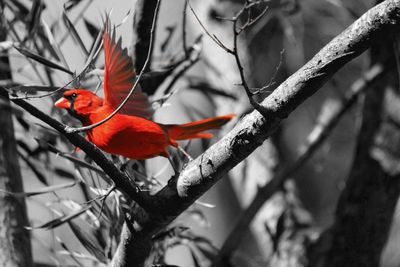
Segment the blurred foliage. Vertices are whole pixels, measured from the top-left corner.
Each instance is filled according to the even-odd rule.
[[[86,267],[88,263],[99,266],[109,263],[119,244],[122,224],[132,218],[131,209],[134,204],[114,189],[106,175],[86,157],[72,147],[68,141],[53,130],[34,120],[20,108],[13,108],[14,116],[18,124],[18,154],[31,177],[35,177],[42,187],[21,192],[6,192],[17,197],[36,197],[47,193],[52,197],[42,206],[55,217],[49,221],[35,223],[31,228],[53,229],[67,224],[74,235],[84,248],[85,253],[68,244],[69,240],[57,239],[57,247],[49,248],[50,257],[58,264],[65,261]],[[32,100],[68,126],[77,126],[79,122],[53,108],[51,103],[67,88],[76,87],[89,88],[96,91],[103,86],[99,71],[103,66],[101,54],[96,52],[101,48],[100,40],[102,25],[98,25],[83,15],[90,6],[91,0],[66,0],[60,17],[48,25],[42,15],[51,3],[42,1],[5,0],[2,7],[6,16],[2,19],[8,27],[9,40],[0,44],[0,51],[21,63],[12,67],[12,74],[25,77],[22,82],[10,80],[0,81],[12,94]],[[241,36],[249,52],[248,65],[245,70],[251,88],[261,88],[270,83],[271,87],[261,93],[265,96],[290,74],[297,70],[326,43],[372,5],[372,1],[310,0],[270,1],[268,11]],[[203,93],[209,100],[217,96],[232,101],[239,101],[238,96],[222,88],[216,88],[204,77],[189,75],[185,72],[201,60],[202,36],[197,37],[185,47],[181,46],[184,30],[180,34],[178,25],[165,26],[166,38],[156,41],[161,53],[154,57],[155,67],[145,74],[140,82],[147,93],[154,96],[153,101],[155,109],[168,105],[170,99],[178,90],[175,84],[178,79],[184,81],[184,88]],[[283,208],[275,220],[266,221],[264,234],[270,238],[270,251],[266,252],[269,266],[302,266],[306,265],[305,250],[317,237],[314,221],[299,199],[294,183],[289,182],[281,190]],[[292,161],[297,156],[300,145],[314,125],[322,102],[327,96],[342,97],[343,93],[365,67],[366,59],[362,58],[349,64],[327,87],[332,90],[317,96],[300,109],[299,115],[285,124],[277,140],[282,160]],[[215,258],[219,251],[211,240],[196,234],[186,225],[175,223],[153,237],[154,244],[151,255],[153,266],[168,266],[165,257],[167,251],[178,246],[187,247],[194,266],[208,266]],[[160,165],[158,173],[149,173],[145,162],[128,160],[121,157],[109,156],[130,178],[143,189],[155,194],[164,184],[158,177],[168,167]],[[327,216],[325,207],[316,200],[327,191],[310,179],[323,176],[309,170],[320,166],[315,160],[309,169],[296,175],[306,177],[299,186],[302,198],[317,216]],[[242,1],[220,1],[220,5],[211,10],[209,16],[221,23],[230,23],[229,19],[242,5]],[[334,134],[329,144],[348,146],[352,144],[349,135],[343,136],[344,129],[356,120],[353,115],[339,133]],[[208,219],[196,205],[186,210],[185,215],[191,217],[201,226],[208,226]],[[261,3],[249,9],[246,19],[253,19],[265,9],[266,3]],[[171,152],[174,164],[179,170],[185,163],[185,156],[178,152]],[[330,161],[331,166],[342,165],[339,152],[334,159],[326,159],[325,150],[320,152],[320,161]],[[80,58],[84,65],[78,73],[67,59],[72,56]],[[59,192],[71,187],[82,194],[82,198],[75,199]],[[202,112],[185,103],[183,109],[188,116],[194,118]],[[82,33],[75,25],[81,19],[88,34]],[[63,44],[69,38],[73,40],[73,48],[64,49]],[[335,204],[338,193],[329,200],[329,213]],[[61,184],[54,184],[54,176],[62,180]],[[247,176],[245,167],[242,179],[253,179]],[[260,163],[265,164],[263,157],[259,156]],[[300,261],[294,265],[287,262]],[[208,143],[204,141],[202,145],[206,147]],[[334,187],[340,183],[336,179]],[[341,173],[347,170],[342,166]]]

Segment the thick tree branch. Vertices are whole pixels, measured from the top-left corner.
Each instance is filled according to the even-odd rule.
[[[243,118],[235,128],[222,139],[185,167],[176,181],[171,182],[152,198],[153,211],[146,223],[137,228],[136,232],[126,231],[118,251],[120,256],[119,260],[114,262],[114,266],[141,266],[149,252],[152,235],[174,219],[212,186],[226,173],[250,154],[268,138],[281,121],[285,118],[299,105],[323,86],[326,81],[339,69],[345,64],[366,50],[375,41],[391,32],[399,29],[400,15],[400,0],[388,0],[370,10],[322,49],[315,57],[278,87],[270,96],[261,103],[267,111],[265,117],[255,111]]]
[[[346,63],[360,54],[370,46],[372,42],[394,30],[398,30],[400,18],[400,0],[388,0],[368,12],[332,41],[302,68],[290,77],[275,90],[270,96],[261,103],[267,111],[264,117],[255,111],[243,118],[237,126],[221,140],[185,167],[176,181],[172,181],[157,194],[149,199],[139,192],[130,183],[127,177],[102,155],[98,149],[78,135],[66,133],[64,125],[47,116],[25,101],[16,99],[13,101],[63,134],[75,145],[80,147],[94,159],[113,180],[116,186],[149,211],[149,213],[141,209],[137,209],[133,215],[137,222],[132,225],[134,232],[125,225],[123,237],[114,261],[114,266],[141,266],[151,249],[151,237],[174,219],[212,186],[225,174],[251,153],[268,138],[280,122],[285,118],[299,105],[319,89],[339,69]]]
[[[381,78],[384,73],[384,69],[382,65],[377,64],[372,67],[360,78],[355,81],[351,87],[347,96],[341,101],[332,105],[327,106],[326,110],[321,112],[318,122],[308,136],[307,141],[301,149],[301,154],[291,166],[286,166],[274,176],[272,180],[260,189],[251,203],[243,213],[221,248],[218,256],[214,261],[212,266],[228,266],[229,260],[231,255],[239,245],[249,226],[255,216],[264,203],[276,193],[281,190],[285,181],[292,177],[293,174],[309,160],[323,143],[341,119],[346,113],[356,102],[360,95],[374,83]]]

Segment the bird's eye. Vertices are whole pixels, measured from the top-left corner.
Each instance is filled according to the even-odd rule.
[[[74,98],[78,96],[76,95],[78,94],[74,93],[71,95],[73,99]]]

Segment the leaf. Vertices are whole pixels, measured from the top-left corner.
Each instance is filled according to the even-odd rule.
[[[28,16],[27,21],[28,31],[28,35],[26,36],[31,36],[35,31],[36,33],[36,29],[38,26],[42,11],[42,4],[41,0],[34,0],[32,6],[31,10]]]
[[[157,90],[160,85],[166,80],[183,61],[184,60],[182,60],[171,64],[170,65],[158,70],[150,71],[146,73],[143,74],[141,80],[140,79],[140,84],[145,93],[149,95],[153,95]]]
[[[23,127],[26,132],[28,132],[30,129],[30,124],[25,120],[23,116],[16,115],[16,117],[15,115],[16,119],[21,126]]]
[[[49,186],[49,183],[48,183],[46,178],[44,174],[42,174],[30,160],[21,153],[18,151],[17,151],[19,156],[27,165],[32,171],[38,179],[38,180],[44,184],[44,185]]]
[[[153,100],[151,104],[153,109],[155,110],[161,108],[161,107],[165,107],[170,105],[170,103],[167,103],[167,102],[173,94],[174,94],[179,90],[175,90],[157,99]]]
[[[29,197],[44,194],[53,192],[57,190],[73,187],[75,184],[76,186],[77,181],[73,181],[75,182],[65,184],[55,185],[41,188],[37,190],[28,192],[11,192],[4,190],[0,189],[0,193],[1,192],[20,198],[25,197]]]
[[[218,253],[218,251],[215,247],[211,247],[207,245],[204,244],[206,243],[201,244],[197,243],[194,243],[194,244],[199,251],[201,252],[204,257],[211,261],[214,261]]]
[[[103,37],[102,39],[103,28],[99,33],[91,48],[90,52],[87,58],[84,66],[81,71],[77,76],[75,79],[82,77],[88,70],[90,66],[94,68],[94,64],[93,63],[96,59],[100,52],[102,47],[102,43]]]
[[[23,141],[19,139],[17,139],[16,142],[19,147],[24,150],[27,154],[31,154],[32,152],[32,151],[29,145]]]
[[[44,20],[42,20],[42,24],[46,38],[47,43],[46,45],[52,54],[57,60],[61,60],[63,62],[64,66],[68,67],[68,65],[65,59],[57,42],[56,41],[50,28]],[[46,39],[44,38],[43,38],[41,39]]]
[[[192,257],[193,262],[195,267],[201,267],[201,265],[198,258],[197,257],[196,253],[195,252],[192,247],[188,246],[186,247],[188,247]]]
[[[278,241],[286,229],[285,223],[286,219],[286,212],[282,212],[282,213],[279,217],[277,221],[276,228],[275,237],[276,241]]]
[[[91,36],[92,36],[93,39],[96,39],[97,36],[100,31],[101,30],[97,27],[95,25],[85,18],[83,18],[84,23],[86,27],[86,28]]]
[[[125,16],[121,21],[116,27],[118,27],[124,24],[128,19],[131,12],[131,10],[129,9]]]
[[[165,31],[167,32],[167,35],[165,39],[161,44],[160,46],[161,52],[165,52],[166,49],[170,43],[170,40],[171,42],[173,36],[176,31],[177,25],[175,25],[177,24],[165,27]]]
[[[37,91],[50,92],[57,90],[57,89],[61,87],[53,86],[46,86],[28,85],[20,85],[13,87],[9,88],[10,91],[20,92],[23,93],[27,93],[31,94]]]
[[[198,90],[204,93],[207,93],[213,95],[225,97],[234,100],[238,100],[238,98],[234,95],[227,92],[222,89],[219,89],[214,87],[208,83],[203,81],[198,81],[196,82],[189,80],[190,84],[189,89],[196,90]]]
[[[69,0],[65,3],[64,8],[67,12],[68,11],[77,6],[82,0]]]
[[[75,180],[75,175],[68,171],[60,168],[54,168],[54,170],[53,171],[58,175],[62,177],[64,177],[70,179]]]
[[[68,254],[73,260],[74,261],[76,262],[78,266],[83,267],[83,266],[75,256],[75,253],[71,251],[65,243],[57,236],[56,235],[56,239],[60,244],[63,249],[68,252],[67,256]]]
[[[104,252],[105,248],[101,246],[94,234],[93,231],[89,230],[89,232],[87,229],[83,230],[80,226],[72,221],[69,221],[68,223],[71,229],[75,235],[81,243],[91,254],[97,258],[100,262],[105,263],[107,262],[107,258]]]
[[[209,208],[214,208],[217,206],[214,204],[208,203],[197,200],[196,199],[195,203],[201,206],[203,206]]]
[[[70,33],[71,33],[74,40],[76,41],[86,57],[87,55],[88,57],[89,53],[84,44],[76,29],[74,25],[69,19],[66,13],[66,10],[64,10],[63,15],[63,20]]]
[[[94,171],[103,177],[108,177],[102,170],[88,163],[83,161],[78,158],[68,155],[63,152],[59,150],[54,146],[50,144],[47,143],[46,145],[48,150],[53,153],[57,154],[59,156],[69,160],[77,165],[88,169]],[[39,142],[40,142],[40,140],[36,140]],[[108,178],[107,181],[110,181]]]
[[[87,210],[91,208],[91,205],[89,205],[85,207],[78,210],[67,215],[64,215],[57,218],[41,225],[38,226],[24,227],[29,230],[38,229],[53,229],[61,225],[70,221],[86,212]]]
[[[19,11],[15,11],[20,13],[17,15],[20,15],[24,17],[28,15],[29,13],[29,9],[23,4],[19,1],[6,1],[14,5],[18,10]]]
[[[30,58],[38,62],[51,68],[58,69],[71,75],[75,74],[73,72],[65,68],[64,67],[52,62],[41,56],[31,52],[24,48],[15,46],[13,47],[22,54],[29,58]]]

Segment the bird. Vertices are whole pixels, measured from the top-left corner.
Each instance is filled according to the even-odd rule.
[[[132,95],[120,111],[107,121],[94,128],[88,130],[86,138],[102,150],[108,153],[136,160],[143,160],[159,156],[170,158],[168,150],[170,146],[181,149],[177,141],[195,139],[210,139],[214,135],[205,131],[219,128],[232,119],[236,114],[230,114],[196,121],[183,124],[164,124],[155,122],[151,118],[154,112],[149,98],[143,91],[139,84],[137,84]],[[122,48],[121,37],[116,41],[115,27],[113,31],[107,22],[103,34],[103,45],[105,65],[104,70],[104,99],[91,91],[83,88],[66,89],[63,96],[53,104],[58,108],[67,110],[70,115],[80,120],[85,127],[101,121],[115,111],[133,87],[136,79],[132,58],[129,56],[126,48]]]

